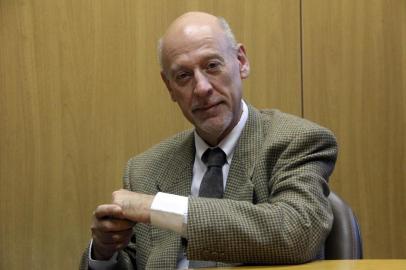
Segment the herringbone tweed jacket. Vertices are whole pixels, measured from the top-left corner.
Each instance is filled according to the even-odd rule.
[[[188,241],[186,252],[188,259],[218,261],[220,266],[230,263],[291,264],[313,260],[322,247],[331,227],[333,218],[330,206],[326,197],[329,192],[327,182],[335,164],[337,152],[336,140],[330,131],[306,120],[274,110],[260,111],[249,105],[249,115],[246,125],[238,142],[231,164],[223,200],[194,197],[189,198],[187,231]],[[145,152],[133,158],[128,162],[124,178],[124,187],[129,190],[151,194],[155,194],[159,191],[186,196],[190,195],[193,165],[195,152],[193,130],[188,130],[164,141]],[[178,255],[182,248],[180,235],[145,224],[136,224],[132,241],[128,247],[119,252],[117,269],[175,269]],[[87,269],[88,250],[83,254],[81,269]]]

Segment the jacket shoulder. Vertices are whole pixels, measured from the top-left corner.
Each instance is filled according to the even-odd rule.
[[[191,150],[187,148],[194,140],[193,134],[193,130],[187,130],[176,134],[162,141],[143,152],[133,157],[129,161],[129,163],[143,163],[144,166],[150,163],[156,164],[156,162],[167,162],[172,160],[173,156],[178,154],[185,149]]]
[[[128,161],[124,171],[123,182],[124,188],[135,191],[153,194],[156,190],[157,182],[168,177],[172,177],[177,174],[175,167],[180,164],[188,163],[194,157],[194,138],[192,129],[177,134],[169,138],[164,140],[142,153],[132,158]]]
[[[335,139],[334,135],[332,131],[318,124],[306,119],[302,118],[298,116],[287,113],[274,109],[268,109],[264,110],[260,110],[261,119],[267,133],[270,133],[279,137],[287,139],[291,139],[297,136],[305,136],[311,134],[323,134],[327,136]]]

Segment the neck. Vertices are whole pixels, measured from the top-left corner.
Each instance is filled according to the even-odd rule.
[[[219,136],[214,136],[211,134],[206,134],[203,132],[201,132],[197,131],[197,132],[202,139],[211,147],[217,146],[230,132],[228,130],[227,134],[226,132],[224,132]]]
[[[243,110],[241,105],[240,110],[239,116],[238,118],[236,117],[226,129],[219,134],[215,134],[203,131],[203,130],[196,129],[196,130],[198,134],[209,146],[213,147],[218,145],[233,129],[238,123],[242,115]]]

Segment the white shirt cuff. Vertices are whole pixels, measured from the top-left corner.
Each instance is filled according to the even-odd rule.
[[[151,224],[157,227],[173,231],[179,234],[184,237],[187,237],[187,232],[186,227],[187,223],[188,203],[188,197],[165,193],[160,192],[156,194],[151,206]]]
[[[89,263],[89,269],[94,270],[113,270],[117,262],[117,260],[118,252],[115,252],[113,256],[108,260],[95,260],[91,258],[92,245],[93,241],[94,240],[91,240],[89,250],[89,259],[88,257]]]

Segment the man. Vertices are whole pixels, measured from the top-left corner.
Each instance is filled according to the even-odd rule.
[[[114,192],[111,204],[99,205],[95,211],[92,229],[92,242],[88,251],[83,256],[81,268],[102,269],[168,269],[194,267],[219,266],[230,264],[286,264],[307,262],[317,257],[330,230],[333,218],[327,198],[329,192],[327,181],[333,169],[336,158],[336,143],[334,137],[328,130],[302,119],[273,110],[261,112],[242,101],[242,80],[248,77],[250,68],[243,44],[237,44],[226,22],[209,14],[200,12],[189,12],[174,21],[160,41],[159,52],[162,70],[161,76],[173,101],[177,102],[185,117],[194,125],[195,129],[175,135],[129,161],[124,178],[124,189]]]

